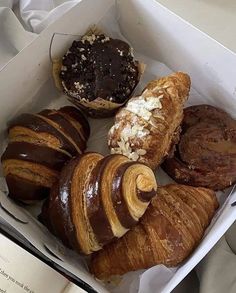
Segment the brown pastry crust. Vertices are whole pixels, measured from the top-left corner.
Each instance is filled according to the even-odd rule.
[[[101,33],[91,31],[78,40],[74,41],[62,60],[54,60],[54,64],[53,73],[57,86],[67,94],[71,102],[85,111],[91,116],[98,118],[112,116],[116,110],[124,104],[131,95],[139,80],[143,69],[138,61],[134,60],[132,49],[128,44],[121,40],[110,38]]]
[[[158,264],[163,264],[169,267],[175,267],[187,258],[198,244],[203,236],[205,230],[209,224],[215,212],[218,207],[218,203],[214,192],[208,189],[202,188],[198,188],[187,186],[175,184],[157,188],[157,196],[153,198],[147,210],[137,225],[133,228],[121,238],[104,247],[104,249],[92,255],[92,259],[90,267],[91,272],[97,278],[105,280],[114,275],[122,275],[130,271],[142,269],[146,269]]]
[[[236,120],[232,119],[227,113],[222,110],[209,105],[199,105],[186,108],[184,111],[184,118],[182,126],[183,130],[181,134],[180,141],[176,151],[173,157],[166,160],[162,166],[165,171],[177,182],[195,186],[201,186],[210,188],[216,190],[221,190],[233,184],[236,180]]]
[[[58,110],[44,110],[37,114],[22,114],[12,121],[9,126],[9,143],[1,158],[3,168],[9,191],[11,197],[22,201],[36,200],[44,198],[49,192],[49,190],[58,177],[59,172],[66,162],[73,156],[84,151],[86,147],[86,141],[89,135],[89,125],[82,113],[74,107],[64,107]],[[26,187],[28,185],[28,192]]]
[[[178,140],[180,128],[179,126],[183,117],[183,105],[188,97],[190,88],[190,79],[188,75],[180,72],[178,72],[169,76],[150,82],[144,90],[141,96],[131,98],[124,108],[117,113],[114,126],[110,130],[108,136],[108,144],[112,153],[121,153],[131,159],[146,163],[153,169],[157,168],[163,160],[169,153],[172,147]]]
[[[114,239],[122,236],[134,225],[135,225],[146,209],[151,199],[156,193],[157,186],[154,174],[150,168],[140,163],[130,162],[125,156],[119,155],[111,155],[104,158],[102,155],[95,153],[87,153],[72,160],[63,168],[60,176],[59,183],[53,186],[51,196],[45,204],[40,217],[41,221],[58,237],[68,246],[73,248],[83,254],[89,254],[100,249],[106,244]]]

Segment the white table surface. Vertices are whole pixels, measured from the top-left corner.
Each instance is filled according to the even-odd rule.
[[[201,30],[209,35],[228,48],[236,53],[236,0],[156,0],[165,6]]]

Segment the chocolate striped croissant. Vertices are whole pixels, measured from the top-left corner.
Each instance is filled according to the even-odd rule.
[[[64,244],[83,254],[90,254],[95,251],[99,250],[113,239],[121,237],[133,226],[134,226],[145,211],[151,199],[156,193],[157,186],[154,174],[150,168],[143,164],[135,162],[132,162],[122,155],[111,155],[104,157],[97,153],[87,153],[70,161],[62,170],[59,182],[52,188],[50,197],[45,203],[39,218],[49,229],[55,235],[62,240]]]
[[[26,113],[21,115],[11,122],[9,126],[9,143],[1,158],[4,173],[8,187],[10,196],[15,199],[27,202],[41,199],[49,194],[49,190],[54,182],[58,179],[59,173],[64,164],[74,156],[83,152],[86,147],[86,142],[89,136],[90,131],[88,122],[81,112],[73,107],[66,106],[58,110],[44,110],[37,114],[30,114]]]
[[[210,223],[218,206],[218,204],[215,193],[211,190],[204,188],[199,188],[175,184],[158,188],[157,192],[157,196],[153,198],[147,210],[136,226],[120,239],[108,245],[102,250],[93,255],[90,268],[92,273],[99,279],[108,279],[113,275],[122,275],[130,271],[148,268],[158,264],[163,264],[169,267],[175,267],[187,258],[200,241],[207,227]]]
[[[155,169],[171,151],[172,146],[178,142],[181,122],[183,118],[183,106],[188,97],[190,89],[190,77],[186,74],[181,72],[177,72],[171,75],[149,82],[141,95],[130,99],[126,105],[117,113],[114,126],[110,130],[108,136],[108,144],[112,153],[117,153],[125,155],[130,159],[148,164],[151,168]]]

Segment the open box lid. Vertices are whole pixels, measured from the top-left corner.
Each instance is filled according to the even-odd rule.
[[[160,61],[166,64],[173,70],[183,70],[189,73],[193,81],[193,85],[202,96],[211,97],[211,103],[224,109],[236,117],[236,81],[236,55],[155,1],[151,0],[122,0],[117,1],[109,0],[94,1],[90,0],[83,0],[59,19],[42,32],[36,39],[20,52],[9,63],[0,73],[1,96],[0,118],[2,145],[7,121],[20,112],[30,109],[37,109],[48,105],[47,94],[39,100],[35,98],[40,90],[51,79],[51,64],[49,58],[49,50],[52,37],[54,33],[61,33],[75,35],[82,35],[88,27],[99,22],[108,12],[111,18],[117,17],[122,33],[131,43],[135,50]],[[105,291],[101,284],[97,282],[87,273],[86,269],[82,270],[76,268],[76,261],[80,259],[73,254],[69,255],[58,254],[57,248],[63,250],[62,245],[54,238],[31,216],[24,212],[22,208],[18,208],[2,194],[0,200],[2,206],[13,214],[17,214],[18,221],[0,208],[0,216],[21,233],[38,249],[55,262],[72,272],[99,292]],[[205,238],[189,260],[181,266],[170,280],[160,288],[160,292],[170,292],[205,255],[209,251],[235,220],[236,212],[230,204],[236,200],[236,194],[232,194],[225,204],[224,208],[212,230]],[[67,42],[62,46],[58,47],[57,54],[62,54],[68,46]],[[58,258],[53,257],[45,248],[45,244],[50,247]]]

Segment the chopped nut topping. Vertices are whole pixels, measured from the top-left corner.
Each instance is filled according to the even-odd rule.
[[[151,119],[152,113],[151,111],[158,108],[159,109],[163,108],[162,107],[162,105],[160,99],[163,98],[163,95],[156,97],[148,97],[144,98],[143,96],[140,96],[133,100],[130,100],[126,106],[126,109],[131,112],[143,118],[143,119],[147,121]]]
[[[79,90],[83,89],[84,87],[84,85],[79,83],[80,82],[74,82],[75,88]]]
[[[87,41],[91,44],[89,45],[92,45],[96,39],[96,35],[92,34],[93,35],[87,35],[83,36],[82,41],[82,43],[86,43],[84,42]]]

